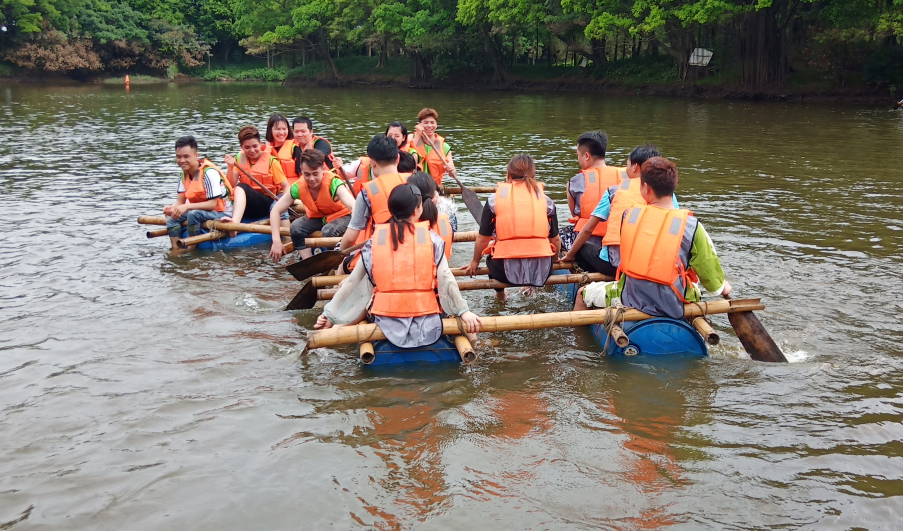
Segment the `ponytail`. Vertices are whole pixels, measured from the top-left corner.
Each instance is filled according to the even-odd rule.
[[[406,228],[413,234],[414,230],[414,226],[409,218],[398,219],[394,215],[389,221],[393,250],[397,250],[399,243],[404,243],[404,234]]]
[[[393,250],[398,250],[398,243],[404,243],[404,237],[405,229],[408,229],[413,235],[414,231],[414,226],[410,219],[414,214],[417,207],[423,204],[420,191],[417,187],[409,185],[401,184],[393,189],[389,195],[388,202],[389,211],[392,215],[389,221]]]
[[[540,197],[543,190],[535,178],[535,164],[533,160],[529,155],[523,154],[518,154],[512,158],[507,167],[507,172],[508,178],[512,180],[525,182],[528,188],[536,197]]]
[[[431,200],[425,200],[422,205],[423,209],[420,219],[421,222],[428,221],[431,227],[435,227],[437,223],[439,214],[438,209],[435,203]]]

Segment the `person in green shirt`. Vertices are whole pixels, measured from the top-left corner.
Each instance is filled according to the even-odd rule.
[[[637,205],[624,212],[621,228],[621,249],[620,279],[615,282],[601,282],[589,284],[579,291],[575,303],[575,310],[609,306],[618,302],[651,315],[678,319],[684,317],[684,303],[701,301],[700,285],[710,293],[728,298],[733,288],[726,279],[712,240],[698,219],[686,210],[675,209],[673,196],[678,180],[678,172],[673,162],[662,157],[652,157],[641,165],[641,194],[647,205]],[[676,264],[664,264],[654,258],[666,255],[677,250]],[[679,220],[686,219],[682,232]],[[681,275],[682,270],[689,273],[685,276]]]
[[[312,251],[305,246],[305,239],[311,234],[317,231],[322,231],[324,237],[338,237],[344,234],[350,222],[355,200],[343,181],[327,168],[325,155],[317,149],[307,149],[302,152],[299,158],[301,165],[301,176],[291,187],[289,193],[280,198],[270,213],[273,242],[269,256],[275,260],[280,260],[285,253],[279,228],[279,217],[298,199],[305,205],[306,213],[292,222],[290,232],[293,243],[302,260],[312,256]]]

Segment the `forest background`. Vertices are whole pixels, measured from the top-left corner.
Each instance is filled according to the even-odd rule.
[[[88,81],[126,74],[176,78],[184,75],[212,80],[314,81],[330,84],[350,79],[379,79],[429,87],[439,81],[502,87],[553,79],[579,82],[738,87],[753,92],[805,90],[864,90],[893,96],[903,84],[903,0],[120,0],[0,0],[0,76],[62,76]],[[691,51],[698,47],[713,51],[712,61],[705,67],[690,65]]]

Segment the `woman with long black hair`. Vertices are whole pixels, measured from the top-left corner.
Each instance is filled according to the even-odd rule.
[[[460,317],[469,335],[478,332],[482,323],[477,315],[469,311],[467,303],[461,295],[444,253],[445,244],[441,237],[430,230],[429,223],[420,221],[423,211],[423,199],[419,188],[413,185],[403,184],[394,188],[387,199],[391,217],[388,223],[375,225],[373,237],[361,248],[361,262],[365,267],[356,267],[318,318],[315,328],[320,329],[357,323],[364,319],[372,297],[369,313],[391,343],[401,348],[414,348],[430,345],[438,341],[442,334],[442,313]]]

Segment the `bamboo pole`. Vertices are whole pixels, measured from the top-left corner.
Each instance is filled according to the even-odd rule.
[[[457,349],[462,362],[465,364],[472,364],[476,359],[476,355],[470,342],[465,335],[458,335],[453,338]]]
[[[153,225],[159,225],[166,226],[166,216],[139,216],[137,220],[138,224]]]
[[[720,336],[712,327],[704,317],[698,317],[693,319],[692,323],[694,327],[706,341],[709,345],[717,345],[720,341]]]
[[[495,193],[497,187],[493,186],[478,186],[474,187],[468,187],[476,193]],[[443,195],[452,195],[450,194],[458,195],[462,193],[462,192],[460,187],[443,187],[442,190]]]
[[[269,226],[269,219],[266,219],[246,224],[242,223],[233,223],[218,221],[207,221],[202,223],[202,226],[210,232],[180,239],[176,241],[181,248],[185,248],[205,242],[221,239],[228,236],[228,231],[235,230],[238,232],[245,232],[265,234],[271,234],[271,229]],[[280,233],[283,235],[289,235],[289,228],[280,227]]]
[[[305,239],[305,245],[310,248],[315,248],[319,247],[332,248],[341,241],[342,237],[322,237],[318,238],[309,238]],[[466,231],[464,232],[455,232],[453,236],[453,242],[471,242],[475,241],[479,231]]]
[[[160,229],[146,232],[147,238],[152,238],[166,236],[168,233],[168,229],[164,228]]]
[[[584,274],[551,275],[544,285],[577,284],[587,282],[610,281],[614,278],[598,273],[588,273]],[[464,291],[486,289],[502,289],[515,286],[490,279],[478,279],[476,280],[466,280],[458,282],[458,289]],[[337,287],[336,289],[319,289],[317,293],[317,300],[331,300],[338,291]]]
[[[481,332],[496,332],[541,329],[559,327],[572,327],[605,323],[609,316],[608,309],[546,313],[542,314],[481,317],[482,325]],[[350,326],[334,327],[328,329],[308,332],[306,350],[324,347],[385,339],[384,335],[376,324],[359,324]],[[704,315],[727,313],[729,314],[762,310],[766,307],[758,299],[732,299],[688,304],[684,306],[685,317],[696,317]],[[462,335],[457,320],[453,318],[442,319],[444,335]],[[638,321],[655,317],[631,308],[623,313],[623,321]]]
[[[372,364],[375,360],[375,348],[372,342],[365,342],[360,344],[359,351],[359,357],[362,364],[367,365]]]
[[[621,348],[626,348],[629,344],[629,339],[627,335],[621,327],[617,325],[612,325],[609,330],[609,334],[614,341],[617,346]]]
[[[315,276],[310,279],[315,288],[323,288],[337,285],[350,275],[332,275],[328,276]],[[577,265],[576,262],[555,262],[552,267],[553,270],[558,270],[571,269]],[[453,276],[460,277],[468,276],[465,270],[456,267],[451,269]],[[488,267],[482,266],[475,271],[475,275],[487,275],[489,272]]]

